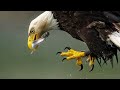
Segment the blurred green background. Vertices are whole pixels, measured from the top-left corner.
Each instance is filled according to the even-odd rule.
[[[67,61],[62,62],[63,57],[61,57],[58,55],[56,55],[56,52],[60,51],[64,51],[64,47],[68,46],[76,50],[87,50],[87,48],[86,44],[80,41],[73,38],[68,34],[66,32],[57,30],[53,31],[50,31],[50,36],[43,42],[39,48],[35,53],[31,55],[29,50],[27,46],[27,35],[29,23],[36,17],[44,11],[0,11],[0,79],[119,79],[120,77],[120,64],[116,64],[116,60],[114,60],[114,66],[113,70],[109,61],[108,65],[104,65],[101,69],[96,61],[94,70],[90,73],[89,70],[88,63],[85,62],[86,58],[83,59],[84,63],[84,69],[80,72],[79,73],[79,68],[76,64],[75,60]]]

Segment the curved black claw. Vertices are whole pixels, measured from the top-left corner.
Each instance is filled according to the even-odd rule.
[[[61,52],[57,52],[56,55],[59,54],[63,53]]]
[[[81,67],[79,71],[83,70],[83,64],[80,65]]]
[[[69,47],[65,47],[64,51],[65,50],[68,49],[68,50],[72,49]]]
[[[89,72],[93,71],[94,67],[94,63],[91,67],[91,68]]]
[[[63,58],[62,61],[63,62],[66,58]]]

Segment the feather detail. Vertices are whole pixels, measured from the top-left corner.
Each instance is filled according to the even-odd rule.
[[[109,39],[118,47],[120,47],[120,33],[116,31],[116,32],[111,33],[113,34],[108,35]]]

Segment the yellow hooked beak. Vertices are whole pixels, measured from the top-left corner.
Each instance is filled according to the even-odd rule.
[[[34,51],[35,50],[38,48],[38,44],[37,46],[33,48],[32,45],[34,41],[39,39],[40,38],[40,34],[30,34],[28,37],[28,48]]]

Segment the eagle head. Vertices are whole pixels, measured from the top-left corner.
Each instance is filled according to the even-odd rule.
[[[28,33],[28,47],[31,51],[32,49],[32,52],[36,50],[42,41],[44,41],[45,38],[49,35],[48,32],[48,31],[53,30],[58,30],[59,29],[57,20],[53,17],[53,13],[50,11],[46,11],[44,12],[37,17],[33,20],[31,22],[29,26]]]

